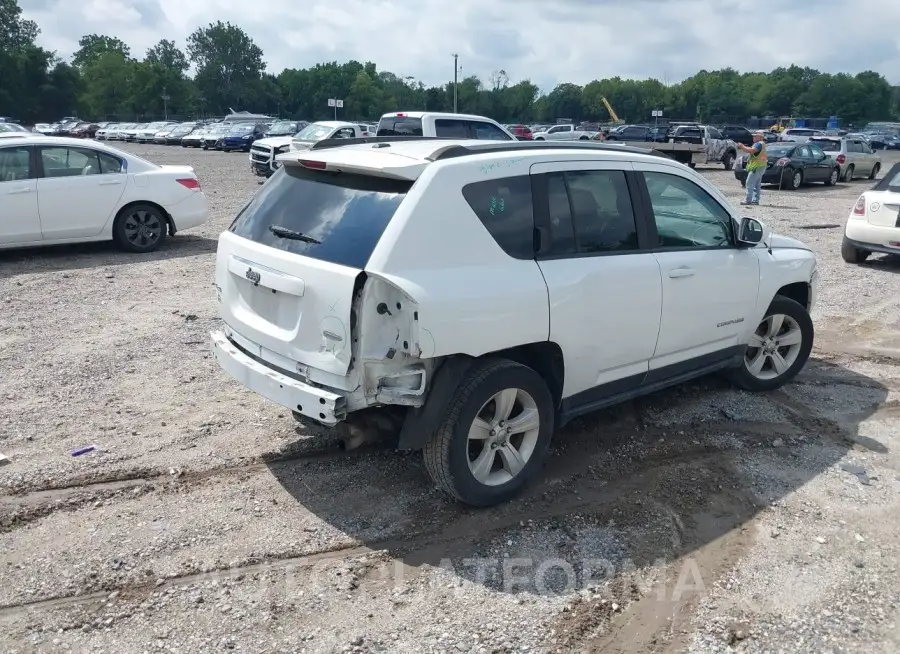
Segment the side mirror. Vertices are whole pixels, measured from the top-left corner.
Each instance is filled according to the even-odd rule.
[[[743,245],[754,246],[766,240],[767,230],[765,226],[762,222],[752,218],[745,217],[741,219],[738,234],[738,242]]]

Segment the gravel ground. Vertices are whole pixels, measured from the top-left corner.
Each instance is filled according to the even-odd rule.
[[[896,652],[900,647],[897,583],[900,521],[900,262],[879,256],[862,266],[846,266],[838,256],[842,224],[866,181],[786,192],[765,189],[762,207],[746,209],[779,232],[800,238],[818,250],[821,282],[815,354],[797,382],[768,395],[743,394],[712,377],[578,420],[558,435],[543,473],[518,500],[478,512],[454,504],[430,485],[419,456],[375,448],[341,454],[331,432],[308,433],[280,410],[229,379],[207,354],[206,335],[218,322],[212,284],[216,238],[258,186],[245,155],[134,145],[125,147],[156,162],[193,164],[211,201],[212,219],[206,226],[178,235],[152,256],[126,256],[103,244],[0,254],[0,450],[12,460],[0,472],[0,651],[9,652],[573,652]],[[742,190],[729,171],[701,170],[737,203]],[[97,450],[74,459],[69,451],[89,444]]]

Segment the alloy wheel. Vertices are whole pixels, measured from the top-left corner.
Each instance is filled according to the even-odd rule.
[[[540,427],[540,417],[537,404],[532,396],[522,389],[509,388],[498,392],[487,401],[478,412],[468,432],[468,462],[470,472],[479,483],[489,486],[496,486],[509,482],[523,470],[536,449]]]
[[[783,314],[773,314],[764,318],[750,339],[744,358],[744,364],[749,373],[760,380],[772,380],[786,373],[796,361],[801,351],[803,340],[800,325],[793,317]]]

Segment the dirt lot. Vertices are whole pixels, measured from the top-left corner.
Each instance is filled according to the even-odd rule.
[[[229,379],[209,357],[205,336],[218,323],[212,278],[217,235],[257,188],[246,156],[158,146],[127,146],[155,162],[194,164],[213,206],[210,224],[179,235],[152,256],[128,256],[102,245],[0,254],[0,450],[12,460],[0,473],[0,651],[9,652],[506,652],[897,652],[900,648],[900,589],[900,261],[876,257],[863,266],[846,266],[838,255],[843,222],[865,182],[764,193],[764,207],[747,209],[781,233],[799,237],[819,251],[821,279],[814,357],[796,382],[770,395],[741,394],[715,378],[671,390],[580,420],[557,435],[547,467],[521,498],[497,509],[475,511],[455,505],[430,485],[420,457],[377,448],[341,454],[330,433],[308,434],[283,412]],[[737,202],[742,190],[729,171],[702,170]],[[89,444],[99,449],[74,459],[69,451]]]

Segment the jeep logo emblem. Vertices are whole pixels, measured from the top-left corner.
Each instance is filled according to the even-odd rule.
[[[244,276],[249,280],[255,285],[258,285],[261,279],[261,276],[259,272],[255,271],[252,268],[248,268]]]

